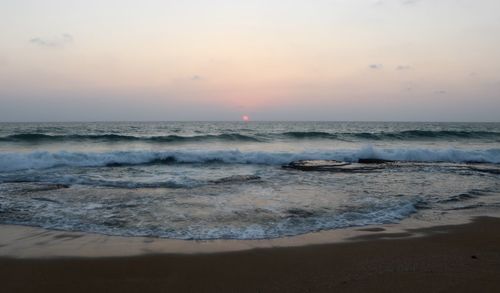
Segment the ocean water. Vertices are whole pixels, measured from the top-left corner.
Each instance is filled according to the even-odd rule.
[[[500,123],[398,123],[338,122],[118,122],[114,123],[0,123],[0,223],[26,225],[60,230],[94,232],[112,235],[157,237],[183,239],[259,239],[296,235],[315,231],[373,224],[395,223],[430,210],[442,214],[468,209],[500,209]],[[397,160],[363,172],[322,172],[287,169],[281,167],[296,160],[329,159],[355,163],[360,159]]]

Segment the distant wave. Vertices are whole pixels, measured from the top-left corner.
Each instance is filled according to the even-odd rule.
[[[457,131],[447,130],[439,131],[417,130],[406,130],[408,131],[384,132],[351,132],[333,133],[318,131],[298,131],[275,133],[261,133],[251,134],[229,133],[185,136],[181,135],[145,136],[110,134],[98,134],[80,135],[76,134],[66,135],[57,135],[38,133],[26,133],[16,134],[0,137],[0,142],[35,143],[43,143],[73,141],[90,141],[111,143],[130,142],[172,143],[195,142],[225,141],[242,142],[267,142],[275,139],[296,140],[317,140],[321,139],[328,140],[358,141],[369,140],[446,140],[455,139],[459,140],[470,139],[488,139],[496,141],[500,141],[500,132],[482,131]]]
[[[323,132],[312,131],[308,132],[300,132],[294,131],[296,132],[285,132],[281,134],[278,134],[278,136],[282,136],[286,138],[305,139],[338,139],[339,135],[333,133]]]
[[[376,132],[372,133],[368,132],[348,132],[338,133],[318,132],[314,131],[310,132],[286,132],[282,134],[285,137],[300,139],[320,139],[357,140],[404,140],[427,139],[500,139],[500,132],[478,131],[453,131],[449,130],[439,131],[415,130],[406,130],[408,131],[386,132]]]
[[[121,135],[114,134],[90,135],[54,135],[34,133],[25,133],[23,134],[17,134],[1,137],[0,136],[0,141],[9,142],[24,142],[28,143],[43,142],[79,141],[117,142],[131,141],[162,142],[191,142],[216,140],[227,141],[245,141],[253,142],[261,141],[257,138],[240,134],[232,133],[213,135],[179,136],[181,135],[149,136],[143,136]]]
[[[458,131],[446,130],[438,131],[416,130],[406,130],[408,131],[392,132],[370,133],[361,133],[353,134],[357,137],[371,139],[399,139],[403,140],[410,139],[424,139],[426,138],[433,139],[496,139],[494,138],[500,139],[500,132],[478,131]]]
[[[206,151],[123,151],[96,153],[98,152],[51,152],[11,153],[0,153],[0,171],[11,171],[31,169],[41,169],[66,166],[75,167],[96,167],[151,164],[202,163],[249,164],[280,165],[296,160],[313,159],[327,159],[354,162],[361,158],[372,158],[390,160],[421,162],[467,162],[500,163],[500,149],[470,150],[457,149],[409,148],[381,149],[368,146],[360,149],[305,152],[243,152],[236,150]]]

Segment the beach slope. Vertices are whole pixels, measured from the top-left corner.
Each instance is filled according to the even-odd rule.
[[[300,247],[268,248],[234,252],[205,254],[171,254],[100,258],[64,258],[32,259],[0,258],[0,273],[3,292],[223,292],[500,292],[500,218],[481,217],[469,224],[428,228],[400,233],[375,232],[358,238],[351,242]],[[424,233],[423,237],[409,237],[416,233]]]

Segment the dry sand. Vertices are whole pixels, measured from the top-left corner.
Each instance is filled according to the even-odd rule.
[[[500,292],[500,219],[481,217],[468,224],[427,228],[402,232],[390,232],[372,228],[362,236],[354,236],[356,241],[294,247],[265,248],[219,253],[187,254],[151,254],[123,257],[78,257],[22,258],[0,257],[0,275],[2,292],[229,292]],[[416,234],[425,236],[419,237],[408,237]]]

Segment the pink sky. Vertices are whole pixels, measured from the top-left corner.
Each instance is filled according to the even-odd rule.
[[[0,121],[135,120],[238,120],[246,113],[254,120],[399,120],[440,121],[498,121],[500,105],[500,32],[500,1],[431,0],[325,1],[251,1],[83,1],[8,1],[0,2]]]

